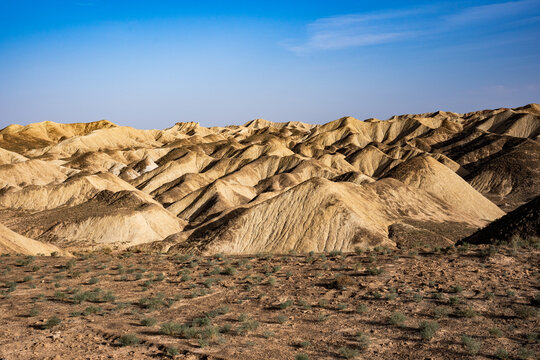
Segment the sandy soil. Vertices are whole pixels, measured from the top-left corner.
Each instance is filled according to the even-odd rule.
[[[379,359],[538,358],[540,347],[538,336],[540,325],[538,310],[540,250],[482,246],[444,251],[426,249],[415,252],[391,252],[384,250],[360,254],[271,255],[194,257],[153,254],[81,254],[73,259],[48,257],[0,256],[0,359],[147,359],[164,358],[189,359],[300,359],[318,359],[353,358]],[[419,327],[423,321],[436,322],[439,328],[429,340],[429,331],[422,332]],[[472,343],[464,344],[462,335],[472,336]],[[125,346],[130,339],[140,343]],[[55,325],[52,317],[57,317],[61,322]],[[147,318],[147,327],[140,322]]]

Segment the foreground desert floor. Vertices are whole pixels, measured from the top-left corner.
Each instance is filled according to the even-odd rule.
[[[360,253],[334,253],[238,256],[215,255],[209,257],[182,255],[131,253],[111,254],[97,253],[77,254],[72,258],[11,255],[0,257],[0,359],[152,359],[161,358],[190,359],[332,359],[337,358],[382,359],[452,359],[467,358],[490,359],[538,359],[540,347],[539,340],[540,320],[538,316],[540,251],[535,244],[526,247],[469,246],[393,251],[382,248]]]

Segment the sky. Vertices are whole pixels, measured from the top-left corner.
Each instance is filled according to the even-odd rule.
[[[385,119],[395,114],[422,113],[439,110],[463,112],[502,107],[514,107],[540,101],[540,0],[494,1],[280,1],[197,1],[87,0],[59,1],[0,0],[0,128],[15,123],[23,125],[43,121],[70,123],[107,119],[117,124],[146,129],[171,127],[176,123],[194,121],[206,126],[240,125],[256,117],[278,122],[297,121],[322,124],[344,116]]]

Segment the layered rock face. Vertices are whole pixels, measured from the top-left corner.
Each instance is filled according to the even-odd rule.
[[[206,128],[194,123],[179,123],[165,130],[140,130],[103,121],[84,124],[37,123],[26,126],[11,125],[0,132],[0,252],[48,253],[52,251],[141,248],[175,252],[225,253],[350,251],[378,246],[395,247],[449,245],[502,216],[540,194],[540,106],[533,104],[519,108],[486,110],[465,114],[446,112],[395,116],[387,120],[343,118],[319,126],[297,122],[277,123],[257,119],[240,126]]]

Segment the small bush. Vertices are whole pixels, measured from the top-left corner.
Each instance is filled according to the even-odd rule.
[[[433,317],[436,318],[443,318],[448,316],[450,312],[451,311],[447,308],[443,306],[439,306],[433,309]]]
[[[535,317],[537,314],[537,310],[534,308],[529,306],[523,305],[519,305],[514,307],[513,308],[513,309],[515,316],[522,319],[526,319],[531,317]]]
[[[540,339],[538,335],[539,334],[535,332],[531,332],[526,334],[527,342],[532,343],[538,343]]]
[[[143,318],[140,323],[141,323],[142,326],[146,326],[149,327],[153,326],[157,324],[157,319],[153,318]]]
[[[395,312],[390,316],[389,321],[392,325],[401,326],[402,326],[406,319],[406,317],[403,313],[399,312]]]
[[[122,346],[129,346],[136,345],[140,343],[140,339],[134,334],[124,334],[126,335],[122,335],[118,340],[119,345]]]
[[[358,343],[358,347],[359,349],[364,350],[368,348],[371,343],[371,339],[370,338],[367,334],[359,332],[359,333],[356,334],[356,338]]]
[[[522,347],[517,351],[517,358],[521,360],[524,360],[533,358],[534,354],[534,352],[533,350]]]
[[[328,314],[320,314],[317,319],[318,322],[326,322],[324,321],[328,320],[329,316]]]
[[[455,311],[455,315],[458,317],[467,318],[473,318],[477,316],[478,315],[474,309],[470,307],[461,307],[463,308],[459,308]]]
[[[305,354],[301,353],[302,354],[298,354],[295,356],[295,360],[309,360],[309,356]]]
[[[481,346],[479,342],[473,338],[467,335],[462,335],[461,339],[464,346],[471,355],[476,355],[479,351]]]
[[[509,358],[509,354],[508,353],[505,349],[501,348],[498,348],[495,352],[495,357],[501,360],[505,360]]]
[[[41,311],[37,308],[32,308],[28,314],[28,317],[34,317],[40,314]]]
[[[82,315],[86,316],[92,314],[100,313],[102,311],[101,307],[97,306],[89,306],[83,311]]]
[[[164,280],[165,279],[165,275],[162,273],[160,273],[155,277],[154,281],[160,282]]]
[[[163,324],[162,324],[160,328],[160,334],[167,335],[178,335],[184,332],[186,326],[175,322],[167,322]]]
[[[281,309],[285,309],[289,307],[293,304],[293,301],[292,300],[288,300],[284,302],[279,305],[280,310]]]
[[[370,268],[366,269],[366,274],[369,275],[375,276],[384,273],[384,269],[380,268]]]
[[[456,306],[461,303],[461,300],[458,298],[454,296],[450,296],[448,300],[448,304],[451,306]]]
[[[178,348],[174,347],[167,347],[165,353],[169,356],[174,356],[179,355],[179,351]]]
[[[238,271],[234,268],[229,266],[230,267],[226,267],[222,272],[222,274],[227,275],[236,275]]]
[[[62,320],[59,318],[55,316],[54,316],[50,318],[49,318],[43,326],[43,328],[48,329],[49,329],[56,326],[60,324]]]
[[[210,317],[206,316],[202,317],[193,319],[192,324],[194,326],[200,326],[198,327],[204,326],[208,326],[212,324],[212,321]]]
[[[425,340],[430,340],[440,328],[440,325],[436,322],[425,321],[421,323],[420,324],[419,329],[421,333],[422,338]]]
[[[338,351],[341,356],[347,359],[353,359],[357,357],[359,352],[355,349],[347,347],[341,347]]]
[[[489,329],[489,334],[494,337],[498,338],[502,336],[503,334],[503,333],[500,329],[496,328],[493,328]]]
[[[356,307],[355,312],[359,314],[364,314],[368,312],[369,310],[368,306],[364,304],[361,304]]]

